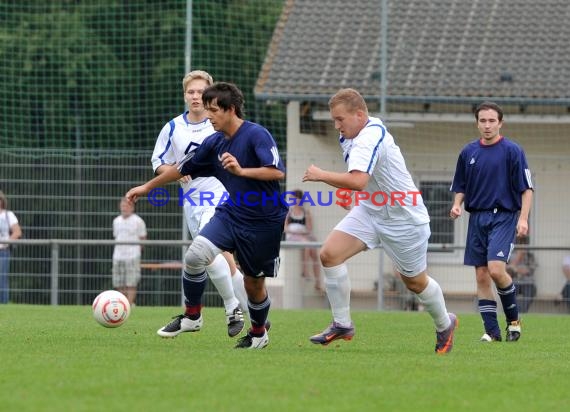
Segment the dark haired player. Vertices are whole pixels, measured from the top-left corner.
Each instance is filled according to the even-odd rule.
[[[173,322],[178,322],[181,327],[191,327],[192,323],[201,322],[201,303],[206,281],[205,267],[222,251],[234,252],[245,276],[244,281],[248,298],[251,326],[247,334],[238,341],[236,348],[264,348],[269,342],[266,326],[270,305],[270,300],[265,285],[265,277],[275,277],[278,273],[280,244],[288,208],[280,201],[279,180],[284,178],[285,170],[273,138],[269,132],[261,126],[243,119],[243,94],[234,84],[219,82],[206,89],[202,97],[208,117],[216,132],[204,140],[200,147],[176,167],[168,166],[166,171],[143,185],[131,189],[126,195],[129,200],[134,201],[154,188],[188,175],[195,177],[214,174],[228,190],[229,200],[215,209],[215,214],[194,240],[185,256],[185,268],[183,279],[186,309],[184,314],[177,316]]]
[[[160,175],[164,170],[164,165],[176,165],[188,154],[197,149],[204,139],[215,132],[207,117],[202,100],[203,91],[214,83],[212,76],[207,72],[200,70],[193,70],[185,75],[182,81],[184,99],[188,108],[186,112],[172,119],[164,125],[156,141],[151,161],[155,174]],[[233,338],[242,332],[244,325],[243,311],[247,313],[247,296],[241,271],[237,269],[232,255],[228,253],[219,254],[205,270],[223,301],[225,310],[228,335]],[[204,176],[192,179],[185,177],[180,180],[181,189],[185,195],[179,197],[183,199],[183,210],[187,226],[192,239],[198,236],[199,232],[214,214],[216,205],[222,202],[226,189],[215,176]],[[197,331],[202,325],[193,324],[191,329],[181,328],[177,322],[172,322],[156,331],[158,335],[164,337],[174,337],[183,332]],[[205,192],[209,195],[209,203],[200,198]]]
[[[494,282],[507,320],[506,341],[517,341],[521,334],[521,326],[513,281],[505,269],[512,250],[515,236],[528,236],[528,220],[533,194],[531,175],[523,149],[519,145],[499,134],[503,123],[503,111],[496,103],[484,102],[475,109],[475,116],[481,137],[465,146],[460,153],[451,189],[455,193],[453,205],[450,212],[450,217],[455,219],[462,214],[461,205],[470,213],[464,260],[464,265],[475,266],[477,286],[478,306],[484,325],[485,333],[480,340],[486,342],[501,341],[501,334],[497,318],[497,306],[492,287]]]

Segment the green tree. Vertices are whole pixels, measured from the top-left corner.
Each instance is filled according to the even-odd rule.
[[[183,105],[180,81],[183,77],[186,40],[186,0],[145,0],[130,2],[118,0],[42,2],[38,0],[18,2],[0,0],[0,116],[0,147],[81,148],[152,148],[157,134],[165,122],[181,112]],[[194,0],[192,23],[192,67],[208,70],[218,80],[233,81],[245,92],[247,117],[269,126],[284,123],[283,111],[254,101],[253,88],[283,4],[283,0]],[[284,134],[284,130],[274,126],[272,131],[279,141]]]
[[[141,147],[141,129],[152,129],[145,141],[150,146],[165,115],[170,115],[175,95],[175,88],[165,89],[175,75],[183,71],[183,52],[173,56],[170,50],[183,51],[184,40],[185,6],[179,2],[172,2],[176,7],[165,10],[164,14],[156,13],[151,1],[131,3],[107,0],[94,5],[89,2],[32,2],[32,6],[22,7],[15,3],[3,13],[0,31],[0,87],[2,117],[4,121],[0,125],[0,145],[5,147],[16,146],[86,148]]]

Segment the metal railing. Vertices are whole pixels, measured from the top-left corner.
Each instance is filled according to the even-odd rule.
[[[143,305],[159,306],[170,306],[179,305],[181,301],[181,287],[180,282],[183,258],[186,248],[191,244],[191,240],[145,240],[129,242],[118,242],[108,239],[23,239],[19,240],[3,240],[1,244],[8,244],[16,248],[11,257],[10,284],[11,302],[18,303],[58,305],[63,304],[89,304],[100,291],[112,288],[110,267],[113,247],[118,244],[143,245],[143,258],[150,256],[142,261],[143,274],[138,297]],[[376,260],[364,262],[363,266],[350,270],[355,299],[368,300],[372,309],[409,309],[410,297],[404,289],[387,286],[390,275],[391,261],[385,257],[383,250],[379,249],[378,254],[368,254]],[[297,251],[304,248],[320,248],[321,242],[300,242],[282,241],[282,260],[285,264],[276,286],[283,295],[283,307],[289,308],[318,306],[327,307],[323,295],[313,294],[312,288],[306,288],[298,272],[301,262]],[[567,309],[567,303],[559,300],[557,294],[565,284],[561,273],[550,273],[549,264],[556,268],[556,261],[561,262],[561,257],[570,253],[570,247],[560,246],[521,246],[516,248],[532,250],[536,255],[540,255],[537,273],[548,274],[548,279],[541,278],[533,305],[533,311],[564,313]],[[475,290],[469,281],[460,292],[449,292],[444,282],[442,288],[448,300],[464,300],[468,308],[475,308],[473,302]],[[209,306],[222,306],[222,300],[211,286],[205,293],[205,304]],[[453,250],[463,250],[464,246],[443,245],[429,248],[431,253]],[[451,265],[449,271],[457,272],[463,264]],[[366,273],[369,278],[362,280],[362,273]],[[167,256],[167,259],[156,259],[156,256]],[[472,281],[472,275],[470,270],[467,280]],[[82,248],[81,253],[76,253],[76,248]],[[149,253],[151,248],[155,248],[154,253]],[[98,250],[89,254],[94,247]],[[164,248],[170,248],[166,254]]]

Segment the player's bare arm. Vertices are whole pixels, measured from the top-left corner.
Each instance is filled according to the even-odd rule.
[[[129,190],[125,196],[130,202],[136,202],[138,198],[145,195],[153,189],[164,185],[168,183],[173,182],[181,178],[182,176],[176,167],[168,165],[162,165],[165,167],[164,171],[154,178],[142,185],[133,188]]]
[[[310,181],[322,182],[338,188],[343,188],[352,190],[361,191],[367,187],[370,176],[368,173],[356,170],[353,170],[349,172],[341,173],[324,170],[314,165],[310,165],[305,172],[303,178],[303,182]]]
[[[155,175],[159,175],[163,173],[169,165],[165,164],[158,167],[155,172]],[[181,183],[188,183],[191,179],[191,177],[189,176],[184,176],[179,179],[180,184]]]
[[[236,158],[227,152],[221,155],[221,159],[222,167],[229,172],[237,176],[259,180],[266,181],[280,180],[285,177],[285,173],[274,167],[267,166],[255,168],[242,168]]]
[[[517,232],[517,236],[520,237],[527,236],[529,228],[528,223],[528,219],[532,202],[533,194],[533,189],[528,189],[522,193],[522,202],[521,209],[519,217],[516,228]]]
[[[455,219],[462,215],[462,205],[464,201],[464,193],[455,193],[454,200],[452,207],[450,211],[450,218]]]

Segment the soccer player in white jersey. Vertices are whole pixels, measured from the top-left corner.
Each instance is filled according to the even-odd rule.
[[[382,246],[393,262],[407,288],[414,293],[432,317],[436,331],[435,353],[442,354],[450,352],[453,346],[454,331],[458,323],[456,316],[447,311],[442,291],[438,283],[427,274],[427,247],[430,234],[429,217],[421,196],[412,179],[400,150],[379,118],[369,117],[367,106],[362,96],[354,89],[341,89],[329,101],[330,113],[336,129],[340,132],[340,143],[348,172],[341,173],[323,170],[314,165],[308,166],[302,181],[320,181],[335,187],[354,191],[354,206],[329,234],[320,251],[320,258],[324,269],[326,291],[332,311],[333,321],[324,331],[311,337],[311,343],[326,345],[337,339],[352,340],[355,331],[350,312],[350,283],[346,263],[349,258],[363,251]],[[338,204],[348,206],[346,199]]]
[[[163,127],[157,139],[152,157],[153,170],[158,175],[164,172],[164,165],[175,165],[199,147],[205,138],[215,132],[207,116],[202,100],[202,92],[214,82],[210,74],[199,69],[188,73],[182,80],[184,97],[188,110],[170,121]],[[247,300],[242,273],[237,269],[232,255],[228,252],[218,256],[207,268],[208,275],[224,301],[229,336],[233,337],[240,333],[244,326],[243,311],[247,311]],[[214,214],[215,208],[220,202],[226,190],[223,184],[215,177],[209,176],[192,179],[186,176],[179,181],[185,197],[183,207],[189,231],[194,240],[200,231]],[[187,330],[174,326],[170,328],[164,327],[156,331],[161,337],[174,337]]]

